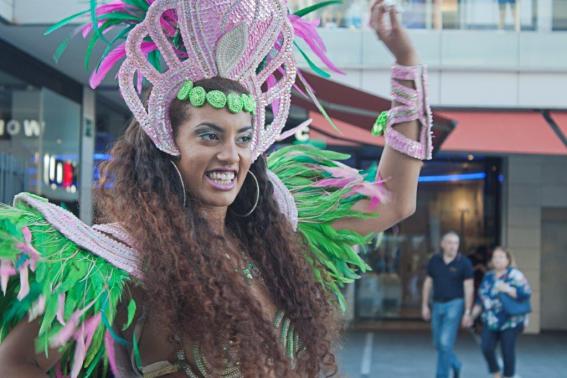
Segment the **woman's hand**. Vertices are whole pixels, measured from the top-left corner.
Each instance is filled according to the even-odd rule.
[[[391,5],[386,5],[384,0],[374,0],[371,8],[370,25],[376,32],[378,37],[395,57],[397,63],[401,65],[412,66],[420,63],[417,53],[406,31],[400,23],[398,13],[396,7]],[[388,26],[385,18],[387,13],[390,21]]]
[[[516,288],[502,281],[498,281],[495,286],[496,290],[503,293],[507,294],[512,297],[515,298],[517,297],[517,293]]]

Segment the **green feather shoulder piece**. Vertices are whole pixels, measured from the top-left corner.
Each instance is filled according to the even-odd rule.
[[[13,207],[0,204],[0,275],[2,292],[0,296],[0,343],[15,325],[21,322],[39,320],[40,328],[36,341],[36,351],[47,355],[50,348],[58,348],[63,357],[57,367],[58,373],[72,377],[105,376],[105,371],[114,364],[114,342],[127,344],[113,329],[118,305],[125,293],[126,284],[138,274],[136,264],[128,259],[135,255],[131,248],[111,237],[84,224],[67,211],[48,203],[46,199],[27,193],[17,195]],[[128,318],[130,323],[135,311],[135,301],[128,306]],[[122,329],[131,326],[119,324]]]
[[[380,182],[369,182],[357,170],[339,162],[350,157],[347,155],[319,149],[308,145],[295,145],[282,148],[272,153],[268,158],[268,168],[279,180],[291,194],[296,208],[290,217],[292,222],[305,241],[309,248],[306,258],[313,268],[316,278],[323,286],[334,294],[341,309],[346,310],[345,300],[340,288],[358,278],[359,274],[370,270],[369,266],[363,261],[355,250],[354,246],[365,244],[372,235],[361,235],[353,231],[333,228],[335,222],[345,218],[369,219],[379,215],[372,212],[363,212],[354,210],[353,205],[362,199],[370,199],[370,207],[375,207],[387,194]],[[280,207],[285,200],[279,199]]]

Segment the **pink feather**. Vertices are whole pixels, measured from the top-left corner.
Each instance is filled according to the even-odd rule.
[[[315,187],[325,187],[342,188],[349,187],[353,184],[353,179],[351,178],[330,178],[326,179],[320,180],[315,183],[314,184]]]
[[[336,178],[343,178],[362,179],[361,175],[359,174],[358,170],[355,169],[346,165],[341,165],[334,167],[322,167],[322,169]]]
[[[86,349],[88,350],[90,346],[95,333],[97,329],[101,322],[101,312],[97,313],[97,314],[85,321],[85,341]]]
[[[56,378],[66,378],[62,372],[61,365],[61,363],[57,363],[55,370],[55,374]]]
[[[291,129],[281,133],[279,137],[275,140],[280,141],[282,141],[288,138],[293,135],[298,131],[304,128],[309,126],[312,122],[312,119],[307,119],[307,120],[296,126]]]
[[[86,39],[92,30],[93,29],[93,25],[92,23],[88,23],[80,27],[80,30],[83,38]],[[115,26],[110,26],[106,28],[105,28],[103,32],[102,33],[103,35],[106,34],[112,30],[115,29]],[[100,21],[96,24],[99,28],[103,25],[104,21]]]
[[[101,63],[97,70],[93,72],[90,78],[89,83],[92,89],[94,89],[99,86],[102,81],[108,73],[115,65],[118,61],[124,58],[126,54],[125,43],[122,43],[110,52]]]
[[[382,182],[376,182],[372,183],[368,182],[364,182],[357,185],[346,195],[348,196],[358,194],[365,196],[370,199],[370,203],[368,209],[371,210],[375,209],[378,204],[388,202],[390,195],[384,187]]]
[[[106,352],[108,359],[111,371],[115,376],[119,376],[119,373],[117,368],[116,353],[115,355],[114,341],[109,331],[106,331],[104,340]]]
[[[61,325],[65,325],[64,315],[65,301],[65,293],[61,293],[58,297],[58,305],[56,315],[57,319]]]
[[[40,259],[40,255],[38,251],[33,247],[32,242],[32,236],[31,232],[27,226],[22,228],[22,233],[24,237],[24,243],[17,243],[16,246],[21,252],[27,255],[30,259],[30,269],[35,272],[36,264]]]
[[[126,56],[126,52],[125,43],[122,43],[109,53],[101,63],[97,70],[92,73],[89,82],[91,88],[95,89],[102,81],[106,76],[111,69],[122,59]],[[157,49],[157,47],[154,42],[150,42],[146,41],[141,44],[141,49],[144,54],[148,54],[153,51]]]
[[[11,261],[3,259],[0,259],[0,281],[1,289],[4,295],[5,295],[7,287],[8,282],[10,277],[16,275],[17,273]]]
[[[50,344],[53,347],[59,347],[65,345],[69,339],[73,336],[79,323],[79,319],[83,312],[82,310],[78,310],[73,313],[70,319],[66,322],[65,326],[51,339]]]
[[[288,16],[292,24],[296,36],[304,40],[316,56],[331,70],[337,73],[343,74],[345,73],[333,64],[326,54],[326,48],[323,41],[317,31],[317,26],[319,25],[319,21],[315,20],[311,22],[305,20],[298,16],[292,14]]]
[[[44,295],[40,295],[38,299],[32,306],[32,307],[29,312],[29,320],[30,322],[37,318],[40,315],[44,313],[46,304],[46,299]]]
[[[86,351],[87,349],[85,343],[85,325],[83,324],[75,335],[75,347],[73,360],[71,374],[71,378],[77,378],[82,368],[84,360],[86,356]]]
[[[165,32],[169,37],[174,37],[177,32],[177,26],[178,20],[175,11],[171,10],[166,10],[163,14],[162,18],[160,19],[160,23]]]

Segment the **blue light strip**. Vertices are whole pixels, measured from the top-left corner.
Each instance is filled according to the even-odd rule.
[[[448,175],[441,175],[421,176],[418,181],[423,183],[440,182],[449,182],[472,181],[478,181],[486,179],[486,174],[483,172],[477,172],[475,173],[454,174]]]
[[[473,173],[454,174],[446,175],[440,175],[420,176],[418,180],[421,183],[435,183],[450,182],[473,181],[483,181],[486,177],[486,173],[482,172],[477,172]],[[111,157],[109,154],[101,153],[97,153],[93,156],[95,160],[107,160]],[[99,179],[98,178],[98,171],[95,170],[95,180]]]

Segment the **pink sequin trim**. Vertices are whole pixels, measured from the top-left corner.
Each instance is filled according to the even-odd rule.
[[[428,85],[427,68],[425,65],[413,66],[406,66],[394,65],[392,69],[392,96],[394,101],[400,104],[392,108],[389,112],[388,124],[385,134],[386,143],[392,148],[413,158],[421,160],[430,160],[432,157],[432,115],[429,103],[428,94]],[[414,120],[418,120],[422,124],[419,141],[412,140],[408,138],[394,129],[393,125]],[[399,83],[399,80],[405,80],[414,81],[416,89],[406,87]]]
[[[27,193],[20,193],[14,198],[14,203],[23,202],[36,209],[42,213],[47,221],[66,237],[81,247],[104,259],[116,267],[125,271],[137,278],[142,278],[143,275],[138,266],[138,260],[136,251],[131,247],[108,236],[104,233],[92,228],[81,221],[68,211],[46,201],[38,198]]]
[[[278,177],[278,176],[269,170],[268,171],[268,176],[271,182],[274,187],[274,196],[280,210],[287,218],[291,224],[295,232],[297,230],[298,222],[298,210],[294,198],[292,194]]]
[[[129,33],[126,45],[126,58],[119,71],[119,85],[124,100],[143,129],[159,149],[177,157],[180,153],[174,141],[168,113],[170,103],[185,80],[197,81],[218,75],[216,49],[220,39],[241,24],[245,24],[248,35],[245,49],[241,57],[232,65],[227,78],[241,83],[255,98],[258,105],[254,123],[255,131],[251,145],[254,160],[271,146],[284,128],[290,109],[291,89],[295,81],[296,67],[292,47],[294,35],[293,27],[288,17],[287,2],[279,0],[156,0],[151,5],[144,20]],[[161,20],[165,12],[174,12],[177,17],[182,40],[188,56],[181,56],[171,43]],[[159,73],[149,62],[141,47],[149,38],[156,46],[168,67]],[[136,73],[143,76],[151,85],[148,106],[144,107],[134,78]],[[270,125],[265,125],[265,109],[268,105],[275,109],[274,119]],[[284,73],[269,89],[264,85],[276,71]],[[269,57],[260,73],[255,72],[265,56]]]

